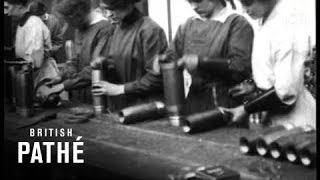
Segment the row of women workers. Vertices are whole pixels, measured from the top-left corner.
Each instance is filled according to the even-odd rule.
[[[188,113],[199,112],[217,107],[224,107],[225,112],[232,114],[232,122],[236,123],[244,120],[251,113],[267,110],[273,123],[290,123],[295,126],[309,125],[315,128],[315,100],[303,86],[304,61],[306,60],[308,35],[303,30],[296,31],[296,25],[287,20],[292,17],[292,12],[282,11],[291,7],[290,0],[240,0],[243,6],[252,18],[261,20],[258,30],[255,34],[252,26],[243,16],[228,8],[225,0],[187,0],[198,15],[189,19],[180,26],[172,43],[167,47],[166,37],[163,29],[148,17],[143,15],[134,5],[140,0],[102,0],[99,6],[111,12],[112,23],[93,11],[89,0],[64,0],[57,6],[57,10],[70,25],[76,27],[80,33],[79,56],[67,65],[61,76],[55,78],[49,83],[53,86],[48,94],[60,92],[66,90],[78,89],[82,99],[86,99],[92,93],[96,95],[108,95],[108,107],[113,111],[132,105],[162,98],[163,91],[161,75],[156,57],[160,54],[167,54],[171,56],[190,73],[192,82],[187,98]],[[103,56],[104,71],[106,80],[93,85],[97,88],[91,91],[91,68],[90,63],[97,63],[98,56]],[[263,92],[262,96],[243,106],[242,97],[258,89]],[[246,83],[251,79],[253,79],[254,83]]]

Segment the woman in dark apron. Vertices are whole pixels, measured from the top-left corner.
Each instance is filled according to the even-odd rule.
[[[253,37],[253,29],[247,20],[242,16],[238,14],[232,9],[228,8],[225,0],[187,0],[197,14],[197,16],[189,18],[186,22],[179,27],[173,42],[166,53],[175,59],[179,64],[184,66],[191,75],[191,83],[190,90],[187,97],[187,114],[204,111],[219,106],[230,107],[234,107],[242,103],[241,98],[234,98],[229,93],[229,89],[243,81],[250,78],[251,74],[251,56]]]
[[[76,57],[70,61],[66,63],[66,65],[63,69],[60,76],[53,79],[47,84],[50,85],[55,85],[46,93],[50,94],[60,92],[64,90],[69,91],[71,96],[71,100],[75,102],[87,103],[91,103],[92,100],[91,95],[91,73],[92,69],[90,63],[92,60],[100,56],[113,32],[113,27],[109,21],[100,13],[96,12],[93,7],[91,1],[85,0],[64,0],[57,5],[56,9],[68,23],[72,27],[76,28],[75,38],[74,41]]]
[[[151,19],[143,14],[133,5],[140,0],[103,0],[101,6],[110,11],[112,19],[116,25],[116,27],[110,44],[105,54],[104,70],[106,75],[106,80],[96,84],[92,94],[99,95],[108,95],[108,106],[111,111],[116,111],[124,107],[155,100],[162,99],[162,80],[160,75],[155,75],[152,71],[152,63],[155,56],[165,51],[167,47],[167,42],[165,34],[162,28]]]

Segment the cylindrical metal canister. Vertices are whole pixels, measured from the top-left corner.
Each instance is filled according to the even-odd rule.
[[[96,116],[97,115],[104,113],[105,109],[105,98],[102,94],[102,96],[98,96],[94,95],[92,97],[93,101],[93,105]],[[92,84],[100,82],[102,79],[102,71],[99,69],[93,69],[92,72]],[[94,88],[93,86],[92,88]]]
[[[177,62],[173,60],[164,55],[163,55],[159,57],[159,62],[163,78],[165,100],[166,112],[172,126],[181,126],[182,118],[185,114],[185,109],[186,103],[184,85],[183,69],[179,67],[178,68]]]
[[[67,60],[71,60],[71,59],[75,58],[75,48],[72,40],[67,40],[65,43],[65,51]]]
[[[22,89],[18,86],[20,83],[18,76],[19,72],[22,71],[30,73],[26,76],[30,76],[31,80],[27,82],[30,83],[33,85],[33,71],[32,64],[28,62],[21,58],[15,58],[8,61],[5,61],[5,65],[6,63],[9,67],[9,70],[11,78],[12,96],[12,100],[13,104],[17,106],[17,100],[19,95],[20,98]],[[29,94],[29,96],[33,95],[33,92]]]
[[[119,122],[123,124],[129,124],[139,122],[150,119],[154,119],[161,118],[164,114],[164,110],[165,106],[163,102],[156,101],[156,102],[149,103],[133,106],[122,109],[119,113]]]
[[[33,115],[33,93],[34,95],[33,88],[33,76],[32,71],[22,70],[18,72],[16,78],[16,90],[17,88],[16,95],[17,100],[16,98],[17,113],[23,117],[29,117]]]
[[[267,134],[258,138],[256,142],[256,150],[260,156],[266,156],[268,153],[270,149],[270,144],[281,137],[286,137],[297,133],[301,133],[305,131],[304,128],[300,127],[295,127],[297,128],[289,129],[290,130],[286,129],[281,131],[274,132],[269,134]]]
[[[275,127],[271,127],[263,129],[261,133],[258,133],[252,136],[244,136],[240,137],[239,146],[240,144],[240,151],[245,154],[252,154],[257,153],[256,150],[256,142],[259,137],[271,133],[284,130],[287,129],[283,126],[273,126]]]
[[[227,118],[223,111],[221,109],[217,108],[215,108],[215,109],[203,112],[190,115],[186,116],[184,119],[182,127],[184,132],[187,133],[193,133],[208,130],[219,127],[219,126],[226,125],[228,122]]]
[[[286,156],[286,149],[290,148],[295,147],[295,142],[300,141],[302,141],[299,139],[303,139],[306,141],[311,137],[313,132],[309,131],[307,132],[298,132],[289,136],[286,136],[282,137],[275,141],[270,144],[270,152],[271,156],[275,159],[284,159]]]
[[[311,131],[305,135],[295,138],[292,144],[289,145],[284,149],[286,158],[289,162],[295,163],[298,162],[299,158],[299,151],[305,147],[315,142],[316,142],[316,133],[315,131]]]

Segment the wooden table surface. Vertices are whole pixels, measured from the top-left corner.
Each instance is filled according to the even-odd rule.
[[[184,134],[180,128],[170,126],[167,119],[153,120],[132,125],[123,125],[118,123],[115,115],[106,114],[98,118],[93,118],[88,122],[80,124],[66,124],[63,119],[54,119],[27,127],[23,128],[18,128],[31,122],[32,119],[24,119],[13,113],[9,113],[5,107],[4,134],[5,141],[13,142],[17,146],[17,142],[26,141],[32,142],[39,141],[74,142],[79,135],[84,143],[84,152],[83,156],[86,165],[97,167],[104,170],[136,179],[171,179],[193,167],[222,165],[232,169],[240,173],[242,179],[258,179],[311,180],[316,179],[316,169],[307,168],[300,165],[294,165],[287,162],[281,162],[266,158],[255,156],[249,156],[241,154],[239,150],[238,143],[239,137],[246,135],[252,135],[256,133],[258,129],[252,130],[243,129],[232,127],[227,127],[192,135]],[[72,128],[73,133],[73,137],[48,137],[44,138],[38,137],[29,137],[29,128]]]

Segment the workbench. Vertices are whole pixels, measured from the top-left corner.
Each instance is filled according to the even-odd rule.
[[[63,119],[54,119],[23,128],[17,128],[28,123],[29,119],[23,119],[13,112],[8,112],[8,108],[5,107],[4,136],[6,147],[6,155],[11,162],[8,164],[15,164],[17,157],[16,150],[18,142],[26,141],[30,142],[55,141],[67,141],[74,142],[78,136],[82,136],[85,164],[55,164],[54,167],[75,167],[77,173],[84,172],[90,177],[111,177],[110,174],[115,174],[132,179],[144,179],[148,180],[155,179],[163,180],[168,179],[173,179],[180,174],[184,173],[192,168],[203,166],[216,166],[221,165],[236,171],[241,174],[241,179],[272,179],[295,180],[316,180],[316,168],[309,168],[284,162],[274,160],[257,156],[250,156],[241,154],[238,145],[239,137],[245,135],[252,135],[257,133],[258,129],[244,129],[232,127],[226,127],[191,135],[183,133],[181,128],[170,126],[168,119],[152,120],[132,125],[123,125],[117,122],[117,117],[113,114],[105,114],[101,116],[90,119],[89,122],[78,124],[68,124],[64,123]],[[29,137],[29,128],[72,128],[73,133],[73,137],[48,137],[44,138],[38,137]],[[92,167],[99,169],[101,173],[93,173]],[[23,164],[25,167],[29,164]]]

